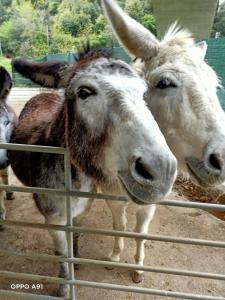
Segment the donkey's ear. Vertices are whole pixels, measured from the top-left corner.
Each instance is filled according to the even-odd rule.
[[[0,101],[5,101],[12,87],[12,81],[10,75],[5,68],[4,68],[0,66]]]
[[[196,47],[197,46],[198,47],[200,54],[203,60],[205,58],[207,51],[207,47],[208,49],[207,43],[204,41],[197,43]]]
[[[155,36],[143,26],[125,13],[114,0],[102,0],[102,6],[104,10],[105,14],[110,22],[115,33],[122,44],[130,54],[136,57],[144,59],[154,56],[157,50],[158,43],[159,43]]]
[[[55,61],[49,62],[31,62],[21,59],[16,59],[12,61],[12,67],[19,73],[23,75],[23,76],[44,87],[53,88],[62,88],[66,86],[68,82],[70,76],[71,68],[68,63]]]

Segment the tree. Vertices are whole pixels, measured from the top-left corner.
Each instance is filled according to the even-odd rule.
[[[95,46],[104,47],[118,46],[118,42],[112,32],[108,22],[103,15],[99,0],[4,0],[0,0],[0,37],[2,45],[3,53],[18,56],[26,56],[30,57],[43,56],[49,52],[51,53],[73,51],[75,46],[78,46],[88,40]],[[151,0],[118,0],[119,4],[134,18],[155,34],[155,20],[152,14]]]
[[[225,37],[225,2],[223,2],[220,6],[217,13],[214,24],[213,29],[213,34],[215,37],[215,33],[218,32],[219,32],[221,37]]]

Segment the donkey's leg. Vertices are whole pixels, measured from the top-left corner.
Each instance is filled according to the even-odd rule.
[[[55,254],[59,256],[67,257],[68,253],[67,246],[67,242],[66,233],[61,231],[48,230],[53,239],[55,250]],[[58,277],[68,279],[69,277],[69,272],[68,263],[62,262],[60,262],[59,274]],[[55,217],[51,216],[46,218],[46,224],[50,224],[65,225],[67,221],[63,218]],[[68,297],[69,295],[69,286],[64,284],[61,284],[57,293],[59,297]]]
[[[5,220],[6,215],[5,200],[5,192],[0,190],[0,218],[1,220]],[[4,228],[4,226],[2,225],[0,225],[0,230],[3,230]]]
[[[74,232],[73,235],[73,253],[75,258],[79,258],[79,250],[78,245],[80,233],[78,233]],[[79,225],[79,221],[75,220],[77,219],[75,217],[73,220],[73,226],[77,226]],[[74,264],[74,267],[75,269],[79,269],[79,265],[78,264]]]
[[[149,225],[154,215],[156,209],[156,205],[151,205],[141,208],[137,209],[136,216],[136,226],[135,231],[139,233],[146,234],[148,233]],[[144,262],[145,254],[145,242],[147,241],[138,239],[136,241],[136,250],[135,261],[137,265],[143,266]],[[132,278],[135,283],[140,283],[143,279],[143,271],[134,271],[132,274]]]
[[[107,201],[107,203],[112,213],[113,221],[113,229],[116,230],[121,231],[125,231],[126,229],[126,220],[127,222],[126,215],[126,209],[128,204],[126,203],[119,202],[113,201]],[[120,261],[120,255],[124,248],[124,238],[122,237],[115,237],[114,242],[114,246],[112,251],[109,257],[110,260],[116,262]]]
[[[7,169],[1,170],[0,174],[1,174],[3,184],[5,185],[9,185],[8,176],[9,178],[9,167],[5,168]],[[13,200],[15,199],[14,194],[13,192],[6,192],[6,199],[9,200]]]
[[[83,219],[88,213],[90,211],[91,207],[92,204],[94,199],[86,199],[88,200],[85,204],[85,206],[83,202],[84,208],[83,206],[84,211],[80,214],[77,216],[73,218],[73,226],[80,226],[80,224]],[[80,233],[73,232],[73,253],[75,258],[79,258],[80,257],[79,252],[78,242],[79,242]],[[79,268],[79,266],[78,264],[74,264],[74,268],[77,269]],[[93,192],[96,192],[96,189],[93,189]],[[81,200],[84,202],[84,199]]]

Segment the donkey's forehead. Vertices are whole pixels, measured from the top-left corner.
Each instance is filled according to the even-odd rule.
[[[98,74],[104,73],[108,73],[110,74],[115,73],[119,73],[123,74],[127,76],[136,76],[136,74],[132,68],[126,63],[120,60],[116,60],[111,58],[101,58],[94,60],[87,65],[85,69],[82,70],[89,73],[93,73],[98,72]]]
[[[162,47],[162,49],[159,49],[157,55],[150,60],[146,62],[147,73],[159,73],[170,72],[175,73],[186,74],[191,75],[193,72],[193,76],[200,76],[199,80],[200,79],[205,79],[209,78],[213,80],[211,84],[218,85],[218,78],[216,74],[212,68],[199,56],[199,51],[197,47],[193,45],[192,47],[186,47],[182,49],[179,47],[173,46],[169,47]]]

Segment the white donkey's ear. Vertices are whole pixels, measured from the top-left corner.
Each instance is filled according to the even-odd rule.
[[[104,10],[106,16],[109,20],[115,33],[122,44],[130,54],[143,59],[150,58],[156,54],[158,43],[159,43],[156,37],[151,33],[146,28],[126,14],[118,5],[115,0],[102,0],[102,6]]]
[[[207,47],[207,43],[204,41],[200,42],[197,44],[198,49],[199,47],[201,57],[203,58],[201,59],[204,59],[206,55],[208,46]]]

